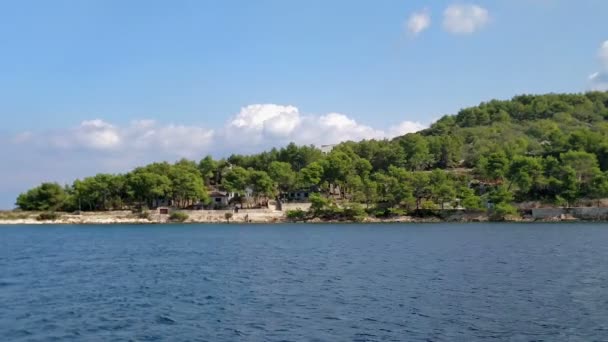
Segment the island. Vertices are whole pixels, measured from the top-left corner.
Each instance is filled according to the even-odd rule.
[[[445,115],[427,129],[388,140],[350,141],[328,146],[299,146],[294,144],[253,155],[233,155],[218,160],[208,155],[199,161],[183,159],[173,163],[159,162],[137,168],[125,174],[101,174],[76,180],[72,184],[44,183],[21,194],[16,200],[17,210],[0,213],[0,223],[33,223],[38,222],[79,223],[226,222],[394,222],[473,221],[607,220],[608,214],[608,92],[589,92],[581,94],[518,95],[509,100],[494,100],[461,110],[455,115]]]

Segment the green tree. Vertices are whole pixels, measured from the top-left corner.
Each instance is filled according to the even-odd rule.
[[[67,199],[67,195],[63,188],[58,183],[42,183],[41,185],[19,195],[15,204],[22,210],[44,211],[51,211],[60,210]]]
[[[298,177],[299,182],[303,187],[307,187],[311,186],[320,185],[321,183],[324,172],[323,166],[318,162],[313,162],[306,167],[300,170]]]
[[[401,139],[400,142],[406,156],[406,164],[409,169],[415,171],[424,170],[434,163],[433,155],[430,153],[428,140],[418,134],[408,134]]]
[[[421,209],[421,205],[422,201],[431,197],[432,191],[430,184],[430,180],[428,175],[423,172],[413,172],[411,180],[412,193],[416,201],[416,208],[417,210]]]
[[[575,171],[577,180],[582,183],[587,183],[591,181],[600,171],[598,163],[597,158],[594,154],[582,151],[569,151],[564,153],[560,154],[560,159],[565,167],[571,167]]]
[[[280,190],[284,192],[288,191],[293,188],[296,178],[296,173],[292,169],[291,164],[284,162],[275,161],[270,164],[268,170],[268,174],[273,181],[277,184]]]
[[[492,153],[487,157],[482,157],[479,162],[477,170],[479,174],[483,177],[487,179],[494,180],[499,180],[503,179],[506,175],[509,165],[509,161],[505,153],[501,151],[502,152],[498,152]]]
[[[248,182],[251,186],[252,191],[254,196],[258,199],[262,197],[272,197],[275,193],[275,189],[274,182],[266,172],[262,171],[250,170]]]
[[[198,169],[194,163],[190,163],[185,161],[182,161],[175,164],[171,169],[169,173],[169,177],[171,184],[171,195],[178,207],[185,207],[199,202],[208,203],[209,199],[208,193],[201,177]]]
[[[248,185],[249,181],[249,171],[241,167],[237,166],[231,168],[224,177],[222,185],[227,190],[235,193],[244,194]]]
[[[210,185],[212,182],[216,182],[216,174],[218,171],[219,163],[215,161],[212,157],[208,155],[199,162],[198,167],[199,171],[201,174],[206,185]]]
[[[509,182],[508,190],[514,183],[523,194],[527,194],[532,189],[533,185],[538,183],[543,173],[543,166],[541,161],[539,158],[523,156],[515,156],[508,169],[506,175]]]
[[[167,175],[154,173],[142,168],[135,170],[126,176],[126,182],[129,194],[134,199],[141,205],[146,204],[150,206],[155,199],[164,199],[168,198],[172,190],[172,185],[171,181]]]
[[[444,171],[440,169],[436,169],[431,172],[429,181],[431,189],[432,197],[435,198],[435,202],[443,209],[446,202],[453,202],[456,197],[456,192],[454,189],[454,185],[448,174]]]

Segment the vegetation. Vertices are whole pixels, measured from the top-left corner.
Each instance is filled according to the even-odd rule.
[[[142,210],[144,211],[141,211],[136,214],[139,219],[151,220],[152,218],[150,211],[146,210]]]
[[[233,213],[225,213],[225,215],[224,216],[228,224],[229,222],[230,224],[230,221],[233,217]]]
[[[301,209],[297,208],[299,209],[292,210],[288,210],[286,213],[286,217],[290,220],[294,222],[302,221],[306,220],[308,216],[306,212]]]
[[[457,208],[471,210],[488,210],[494,219],[501,219],[517,213],[516,204],[531,201],[563,206],[573,206],[584,200],[597,201],[608,196],[608,92],[591,92],[584,94],[521,95],[506,101],[493,100],[441,118],[428,129],[389,140],[373,140],[340,143],[328,155],[313,146],[298,146],[294,144],[254,155],[234,155],[217,161],[208,155],[199,162],[181,160],[174,164],[156,163],[141,167],[122,175],[101,174],[80,180],[64,187],[54,183],[45,183],[20,195],[16,201],[20,209],[44,211],[101,210],[154,206],[159,200],[170,200],[175,207],[182,208],[208,201],[208,190],[213,188],[253,197],[255,202],[300,189],[314,189],[309,217],[356,220],[368,213],[382,217],[419,211],[453,210]],[[297,221],[305,216],[300,212],[289,212],[288,217]]]
[[[189,215],[183,212],[172,212],[169,216],[169,221],[174,222],[185,222],[189,217]]]
[[[0,211],[0,220],[22,220],[27,219],[32,217],[32,213],[28,212],[16,211]]]
[[[60,218],[60,216],[58,213],[52,212],[42,212],[44,213],[40,213],[36,218],[36,220],[41,221],[54,221]]]

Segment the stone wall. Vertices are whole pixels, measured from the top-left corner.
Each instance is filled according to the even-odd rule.
[[[563,216],[571,216],[575,218],[586,220],[604,220],[608,219],[608,207],[578,207],[576,208],[537,208],[531,209],[533,218],[536,219],[545,219],[560,218]]]
[[[311,203],[282,203],[281,206],[282,207],[282,211],[286,212],[287,211],[299,209],[304,211],[308,211],[310,209],[311,205]]]

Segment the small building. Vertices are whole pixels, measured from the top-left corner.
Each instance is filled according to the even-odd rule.
[[[159,199],[155,199],[152,204],[152,208],[168,207],[172,207],[173,206],[173,202],[172,199],[166,198],[157,198]]]
[[[328,144],[326,145],[321,145],[319,148],[323,154],[329,154],[334,148],[338,144]]]
[[[227,207],[235,196],[235,194],[230,192],[222,191],[213,191],[210,193],[211,205],[214,209],[215,208]]]
[[[308,188],[303,188],[288,192],[282,193],[280,198],[285,201],[292,202],[308,202],[311,194],[320,192],[320,189],[317,187],[312,187]]]

